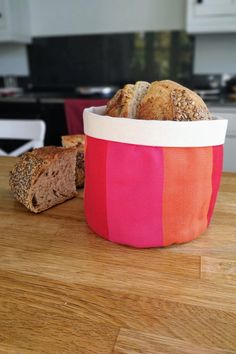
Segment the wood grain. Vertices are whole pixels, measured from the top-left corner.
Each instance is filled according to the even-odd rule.
[[[216,258],[203,256],[202,258],[201,256],[201,278],[203,279],[216,280],[221,280],[225,283],[226,282],[230,284],[235,284],[236,286],[236,258],[235,260],[227,259],[219,258],[221,259]]]
[[[206,232],[199,238],[188,244],[172,246],[165,249],[152,249],[140,250],[113,244],[95,235],[86,224],[83,208],[83,190],[78,197],[38,215],[32,214],[13,199],[8,187],[8,174],[16,160],[12,158],[0,158],[0,353],[35,354],[40,353],[93,353],[97,354],[152,353],[236,353],[236,174],[225,174],[222,179],[221,189],[212,223]]]
[[[231,354],[236,352],[234,351],[228,350],[226,351],[215,347],[210,348],[204,347],[200,345],[196,345],[190,342],[184,341],[178,339],[174,339],[170,337],[166,337],[151,333],[139,332],[131,330],[125,329],[121,329],[115,346],[112,354],[124,354],[129,353],[136,354],[143,353],[148,354],[167,353],[186,354],[184,353],[199,354]]]

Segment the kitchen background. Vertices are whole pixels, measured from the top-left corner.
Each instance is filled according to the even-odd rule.
[[[168,78],[179,82],[197,91],[206,101],[210,109],[214,114],[223,116],[230,120],[225,149],[225,170],[236,171],[235,155],[236,150],[236,0],[86,0],[0,0],[0,118],[41,118],[47,123],[47,130],[45,144],[60,144],[60,136],[68,133],[68,124],[65,107],[67,100],[91,100],[110,97],[123,83],[141,80],[153,81]],[[5,149],[12,148],[8,142],[2,141]]]

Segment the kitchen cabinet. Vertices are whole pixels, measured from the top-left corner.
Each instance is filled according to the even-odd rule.
[[[0,43],[3,42],[26,43],[30,43],[30,23],[29,0],[0,0]]]
[[[217,33],[236,32],[236,0],[187,0],[187,20],[186,22],[187,32],[192,33]]]
[[[4,2],[5,2],[4,0],[0,0],[0,32],[3,28],[4,30],[5,24],[5,9]]]
[[[31,28],[33,37],[47,37],[71,35],[93,34],[116,33],[125,33],[182,30],[184,29],[185,9],[185,0],[112,0],[98,0],[94,1],[78,0],[30,0],[31,18]]]
[[[218,116],[224,118],[228,120],[228,125],[225,143],[224,148],[224,165],[223,170],[225,171],[232,172],[236,172],[236,104],[234,107],[220,106],[215,106],[209,107],[210,111],[212,112],[214,116]]]

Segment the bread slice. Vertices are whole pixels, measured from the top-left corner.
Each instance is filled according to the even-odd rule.
[[[129,84],[125,85],[124,88],[119,90],[112,99],[108,102],[105,114],[113,117],[136,118],[136,112],[143,97],[146,93],[150,84],[144,81],[139,81],[134,84],[136,85]]]
[[[67,147],[80,146],[82,150],[83,147],[84,149],[85,143],[85,135],[81,134],[74,134],[72,135],[66,135],[61,137],[62,145],[62,146]]]
[[[55,205],[63,202],[77,195],[75,181],[75,173],[77,149],[76,147],[67,148],[50,146],[36,149],[21,156],[16,164],[10,174],[9,184],[15,198],[33,212],[38,213],[43,211]]]
[[[75,146],[78,148],[76,160],[76,187],[81,189],[84,185],[85,177],[84,159],[85,141],[85,135],[79,134],[75,135],[70,135],[62,136],[61,138],[62,142],[62,146],[67,147],[71,147]]]
[[[148,82],[142,81],[138,81],[134,86],[134,93],[131,105],[130,106],[129,118],[136,118],[137,112],[139,109],[140,104],[143,98],[146,94],[150,85]]]
[[[130,111],[130,107],[134,93],[134,85],[132,84],[126,84],[123,89],[118,90],[114,97],[109,101],[108,100],[107,107],[104,115],[108,115],[112,117],[129,117]]]
[[[137,118],[151,120],[155,119],[160,120],[177,120],[181,121],[186,120],[196,120],[211,119],[211,115],[204,101],[196,93],[177,83],[169,80],[154,81],[148,89],[146,95],[142,99],[136,114]]]

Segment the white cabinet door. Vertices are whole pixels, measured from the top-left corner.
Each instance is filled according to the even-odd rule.
[[[217,33],[236,32],[236,0],[187,0],[187,20],[186,22],[187,32],[192,33]]]
[[[236,172],[236,134],[233,138],[233,136],[230,136],[226,137],[226,139],[224,147],[224,162],[223,171],[228,172]]]
[[[236,0],[204,0],[200,1],[196,1],[195,6],[195,15],[198,16],[231,16],[236,15]]]
[[[29,7],[29,0],[0,0],[0,42],[9,42],[26,43],[30,43],[30,30]]]
[[[229,112],[228,113],[226,109],[212,108],[212,110],[210,106],[210,111],[215,115],[224,118],[228,120],[228,126],[227,130],[225,143],[224,148],[224,165],[223,170],[225,171],[232,172],[236,172],[236,109]]]
[[[5,27],[6,23],[5,16],[5,4],[4,0],[0,0],[0,30],[1,30]]]

